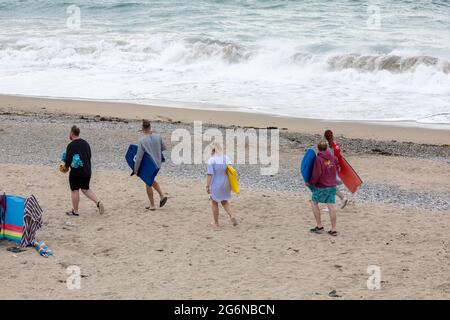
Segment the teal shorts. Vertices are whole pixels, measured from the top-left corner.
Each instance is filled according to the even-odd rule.
[[[336,191],[337,191],[336,187],[316,188],[318,187],[311,186],[310,189],[312,192],[312,201],[316,203],[335,204],[336,200]]]

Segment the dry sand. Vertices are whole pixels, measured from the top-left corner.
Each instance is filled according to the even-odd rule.
[[[22,253],[14,254],[3,250],[11,244],[0,242],[1,273],[12,275],[4,278],[0,298],[83,299],[87,298],[214,299],[328,299],[328,293],[334,289],[343,298],[370,299],[393,298],[401,299],[450,298],[449,261],[450,257],[448,231],[450,224],[447,213],[428,213],[418,210],[367,204],[352,204],[338,215],[340,236],[336,237],[310,234],[307,229],[314,225],[306,194],[268,192],[264,190],[244,190],[232,203],[241,224],[235,227],[221,214],[222,229],[216,232],[207,226],[210,220],[209,201],[200,181],[161,177],[160,182],[170,195],[167,206],[154,212],[145,211],[145,193],[141,182],[128,176],[125,171],[102,171],[94,174],[92,186],[106,205],[107,215],[99,216],[93,205],[83,198],[80,217],[68,217],[63,214],[69,204],[67,177],[54,168],[39,166],[1,165],[2,183],[12,194],[35,194],[45,209],[45,226],[38,234],[55,252],[55,256],[47,259],[41,257],[31,248]],[[82,275],[81,290],[68,290],[65,282],[67,278],[66,268],[71,265],[80,266]],[[382,289],[374,291],[366,289],[368,265],[377,265],[381,267]],[[325,225],[330,225],[325,214]],[[71,227],[66,222],[75,223]]]
[[[327,294],[334,289],[344,299],[450,299],[450,248],[448,211],[429,211],[379,203],[353,202],[344,210],[338,212],[338,237],[310,234],[308,230],[314,223],[308,200],[308,193],[244,186],[241,195],[233,198],[232,204],[240,224],[234,228],[221,212],[222,229],[216,231],[209,227],[211,216],[208,198],[204,190],[204,181],[192,178],[175,178],[163,175],[159,179],[170,198],[166,206],[154,212],[145,211],[146,197],[142,181],[128,176],[130,172],[116,169],[95,171],[91,186],[106,205],[107,215],[99,216],[93,204],[82,198],[80,217],[68,217],[63,213],[71,207],[67,176],[57,171],[56,166],[31,165],[20,162],[20,155],[13,155],[10,162],[0,163],[0,191],[4,190],[11,194],[36,195],[44,210],[45,227],[38,232],[38,238],[45,241],[56,255],[47,259],[39,256],[33,248],[16,255],[6,250],[12,243],[0,241],[0,272],[3,276],[0,298],[85,299],[143,298],[156,299],[331,299]],[[418,158],[368,155],[351,155],[351,162],[367,183],[386,183],[409,191],[438,192],[445,198],[450,195],[449,162]],[[95,103],[10,97],[0,97],[0,106],[14,111],[57,112],[72,114],[95,114],[133,118],[169,117],[174,120],[204,119],[230,121],[224,112],[219,118],[214,112],[186,111],[177,114],[175,109],[161,109],[119,104]],[[330,124],[355,137],[369,134],[381,140],[400,135],[409,141],[448,144],[449,131],[359,124],[321,123],[317,131]],[[62,132],[66,124],[47,126],[39,122],[32,127],[36,134],[27,133],[23,136],[44,139],[54,136],[56,129]],[[381,268],[382,290],[368,290],[366,283],[369,276],[366,268],[374,264]],[[80,290],[67,290],[67,266],[80,266],[82,277]],[[234,124],[261,125],[267,117],[236,114]],[[284,146],[281,162],[297,167],[299,154]],[[4,134],[20,133],[24,126],[9,121]],[[329,227],[328,215],[324,214],[325,227]],[[277,117],[271,124],[283,124]]]

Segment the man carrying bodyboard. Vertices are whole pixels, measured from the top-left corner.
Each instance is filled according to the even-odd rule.
[[[137,146],[138,146],[135,161],[134,170],[134,174],[138,174],[145,153],[147,153],[153,160],[158,168],[162,167],[161,166],[162,161],[162,152],[167,149],[162,139],[159,135],[152,133],[151,128],[151,123],[147,120],[143,120],[142,125],[142,131],[144,135],[143,137],[139,139]],[[146,191],[148,198],[151,204],[145,208],[152,211],[156,210],[153,194],[153,188],[157,191],[160,197],[160,201],[159,208],[163,207],[166,203],[168,198],[164,194],[156,180],[155,179],[151,185],[146,185]]]

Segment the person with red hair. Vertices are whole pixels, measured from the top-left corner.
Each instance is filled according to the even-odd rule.
[[[328,143],[328,150],[337,160],[339,163],[342,157],[342,154],[341,149],[339,143],[336,142],[334,138],[333,132],[330,130],[326,130],[324,134],[324,137]],[[337,182],[337,189],[336,194],[341,200],[341,204],[340,209],[344,209],[348,202],[349,201],[347,197],[339,190],[339,186],[343,184],[341,180],[338,175],[336,176]]]

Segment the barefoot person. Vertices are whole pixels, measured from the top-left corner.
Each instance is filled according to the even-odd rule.
[[[136,175],[138,174],[142,159],[145,153],[149,154],[156,164],[159,169],[161,167],[162,159],[162,151],[166,150],[166,147],[162,139],[159,135],[152,133],[151,128],[151,123],[147,120],[143,120],[142,125],[142,131],[144,135],[138,142],[138,149],[137,151],[134,172]],[[166,203],[168,198],[164,194],[159,185],[155,180],[151,186],[146,186],[146,191],[150,204],[151,205],[145,208],[152,211],[156,210],[153,193],[153,188],[158,192],[160,199],[159,208],[163,207]]]
[[[337,236],[336,225],[336,210],[334,205],[336,196],[336,173],[339,168],[338,160],[326,149],[328,145],[326,141],[321,141],[318,145],[318,149],[319,151],[315,160],[311,180],[306,184],[312,187],[312,198],[311,203],[313,212],[316,222],[316,227],[310,230],[311,232],[320,233],[324,230],[321,220],[321,216],[319,207],[319,203],[323,203],[327,205],[329,212],[331,223],[331,230],[327,232],[333,236]]]
[[[94,192],[90,189],[91,169],[91,150],[89,145],[85,140],[80,138],[80,129],[74,125],[71,129],[69,137],[71,141],[67,146],[64,164],[68,171],[70,167],[69,181],[71,192],[72,210],[66,213],[68,215],[79,216],[79,206],[80,196],[79,191],[80,189],[85,196],[96,204],[100,214],[104,214],[104,206],[97,198]]]
[[[340,147],[340,145],[334,140],[334,136],[332,131],[330,130],[326,130],[324,134],[324,138],[327,140],[328,144],[328,151],[337,159],[338,163],[342,157],[342,153]],[[337,174],[336,179],[337,185],[336,190],[336,194],[341,200],[341,204],[340,209],[344,209],[345,207],[348,203],[348,198],[339,190],[339,186],[343,184],[341,180]]]
[[[233,216],[229,200],[231,199],[231,189],[227,174],[227,165],[232,163],[226,155],[223,154],[221,145],[218,143],[213,143],[211,146],[211,158],[208,160],[207,171],[206,192],[210,195],[211,204],[213,215],[213,221],[212,225],[217,228],[219,227],[219,202],[221,204],[229,216],[233,225],[237,226],[237,219]]]

